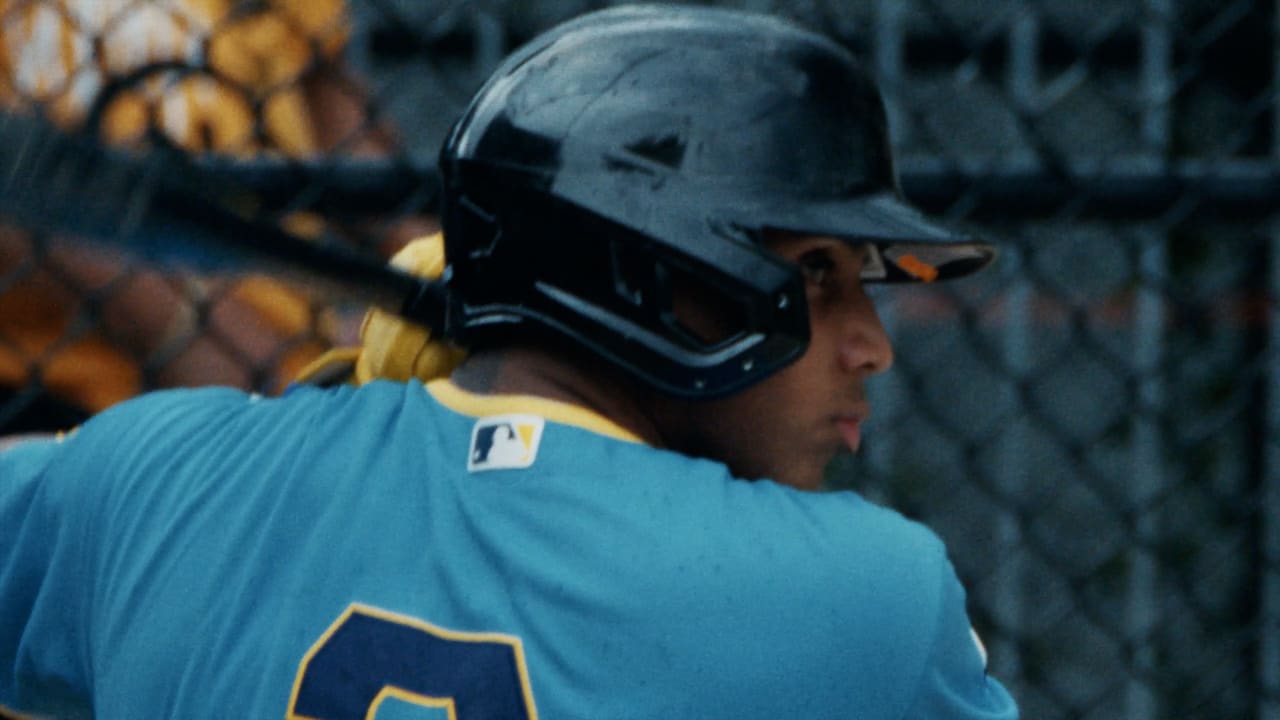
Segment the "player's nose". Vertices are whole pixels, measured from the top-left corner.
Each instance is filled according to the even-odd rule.
[[[855,372],[864,375],[872,375],[886,371],[892,366],[894,359],[892,344],[872,300],[863,293],[859,293],[860,297],[849,307],[840,348],[841,367],[848,372]]]

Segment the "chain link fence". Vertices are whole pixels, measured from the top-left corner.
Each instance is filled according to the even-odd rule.
[[[897,368],[872,387],[875,412],[863,453],[832,468],[831,485],[855,488],[928,523],[946,539],[970,594],[970,611],[990,650],[993,671],[1008,683],[1029,718],[1280,718],[1280,410],[1277,222],[1280,218],[1280,14],[1275,3],[1214,0],[988,0],[740,0],[717,4],[784,14],[831,34],[864,57],[887,91],[905,193],[917,204],[992,237],[1003,250],[997,266],[974,280],[940,287],[876,291],[897,350]],[[182,151],[260,194],[266,219],[299,234],[333,239],[384,258],[405,238],[433,228],[435,153],[446,129],[480,81],[509,49],[559,20],[612,3],[575,0],[452,2],[425,0],[202,2],[191,0],[0,0],[0,98],[8,109],[41,114],[65,128],[146,152]],[[361,308],[319,303],[262,277],[236,280],[158,272],[47,234],[14,228],[0,232],[0,432],[55,429],[147,388],[219,382],[272,391],[325,346],[348,341]]]

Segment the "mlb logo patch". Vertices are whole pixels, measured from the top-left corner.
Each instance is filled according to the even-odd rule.
[[[532,465],[536,459],[545,421],[542,417],[531,415],[502,415],[479,419],[473,429],[468,460],[468,471],[473,472],[492,470],[526,468]]]

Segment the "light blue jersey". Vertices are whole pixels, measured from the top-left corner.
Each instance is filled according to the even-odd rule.
[[[27,444],[0,455],[0,705],[24,711],[103,720],[150,718],[539,718],[548,719],[707,718],[1008,719],[1017,715],[1008,693],[988,676],[966,616],[964,594],[940,542],[927,530],[852,493],[807,494],[767,481],[736,481],[722,465],[648,447],[620,427],[581,408],[528,397],[481,397],[442,381],[428,385],[379,382],[357,389],[297,388],[282,399],[264,399],[229,390],[174,391],[139,398],[100,415],[65,441]]]

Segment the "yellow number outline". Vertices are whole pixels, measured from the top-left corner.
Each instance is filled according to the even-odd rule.
[[[360,603],[352,603],[344,611],[309,648],[299,666],[292,688],[286,718],[290,720],[322,720],[299,714],[295,711],[298,695],[311,661],[333,636],[353,615],[360,614],[418,630],[447,641],[478,643],[497,643],[509,645],[512,649],[525,706],[529,711],[529,720],[538,720],[522,642],[519,637],[500,633],[485,632],[481,633],[450,630],[411,616],[404,615]],[[372,720],[382,702],[391,697],[422,707],[447,710],[449,720],[457,720],[453,698],[427,696],[388,683],[370,705],[365,720]]]

